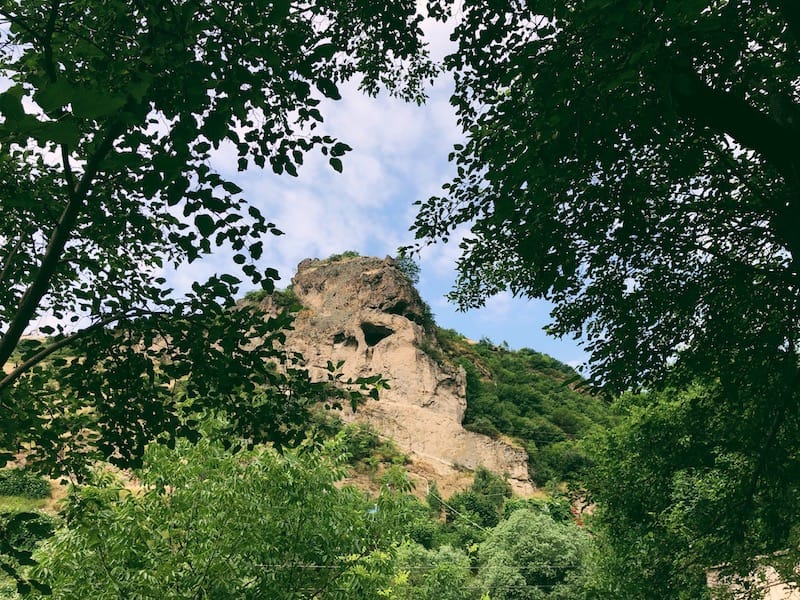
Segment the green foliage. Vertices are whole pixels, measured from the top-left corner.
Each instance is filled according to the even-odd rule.
[[[569,440],[541,446],[541,448],[528,446],[529,466],[530,472],[535,475],[535,479],[540,485],[550,481],[559,481],[578,482],[582,481],[593,466],[591,454],[586,452],[582,446]]]
[[[472,521],[474,525],[484,528],[493,527],[497,525],[499,521],[504,500],[511,497],[512,491],[510,484],[504,479],[482,467],[475,470],[473,482],[467,490],[453,494],[445,505],[446,522],[451,523],[460,517]]]
[[[590,546],[590,537],[572,523],[558,523],[545,514],[523,509],[515,511],[492,531],[480,546],[479,554],[481,565],[479,575],[482,587],[495,600],[535,600],[549,598],[573,599],[579,597],[584,586],[585,562]]]
[[[395,577],[391,598],[398,600],[478,600],[479,596],[471,577],[469,557],[461,551],[445,545],[433,551],[414,544],[404,544],[398,549],[397,563],[400,575]]]
[[[302,308],[302,306],[293,290],[291,285],[282,290],[276,289],[270,292],[266,290],[254,290],[246,292],[244,296],[245,300],[252,303],[258,303],[269,297],[276,308],[290,312],[296,312]]]
[[[779,553],[793,566],[800,560],[796,543],[797,521],[795,517],[800,511],[800,477],[791,459],[799,450],[795,433],[777,433],[775,443],[765,449],[766,440],[759,434],[761,414],[751,412],[745,396],[739,411],[720,409],[724,392],[718,384],[695,385],[686,390],[670,390],[638,396],[626,395],[618,401],[627,414],[618,426],[598,436],[594,453],[596,462],[589,484],[599,508],[596,526],[605,558],[604,568],[611,584],[637,597],[654,597],[636,590],[660,590],[669,597],[698,598],[705,594],[705,571],[716,565],[724,565],[723,572],[747,574],[754,568],[756,557]],[[791,580],[794,576],[791,565],[783,575]],[[625,565],[637,564],[635,571]]]
[[[292,287],[289,286],[283,290],[274,290],[272,294],[273,301],[278,308],[292,312],[296,312],[302,308],[302,306]]]
[[[263,300],[271,295],[267,290],[252,290],[245,293],[244,298],[245,301],[256,303],[263,301]]]
[[[35,589],[40,592],[49,593],[49,587],[35,578],[31,578],[26,571],[35,564],[31,557],[38,543],[52,536],[57,523],[55,519],[49,515],[36,511],[23,511],[9,511],[0,515],[0,567],[4,573],[0,581],[0,591],[4,587],[15,592],[3,597],[18,598],[16,591],[23,594]]]
[[[445,239],[460,225],[470,229],[462,241],[454,299],[463,307],[477,306],[501,290],[554,302],[552,334],[582,336],[590,353],[592,383],[610,393],[650,389],[654,403],[612,436],[600,470],[608,480],[600,482],[620,551],[636,553],[620,563],[632,579],[642,575],[644,594],[695,595],[709,560],[727,563],[797,545],[787,543],[787,534],[800,519],[789,457],[796,456],[796,433],[800,417],[800,301],[800,156],[797,145],[800,14],[794,1],[648,3],[635,0],[569,0],[508,5],[466,1],[453,37],[458,47],[446,61],[457,82],[452,99],[467,141],[454,147],[455,176],[441,196],[422,202],[414,230],[422,241]],[[698,398],[692,386],[695,380],[712,383],[714,400]],[[696,399],[676,407],[659,394],[670,389]],[[512,424],[519,415],[500,406],[498,420]],[[581,431],[581,423],[559,418],[558,429]],[[537,441],[539,463],[550,461]]]
[[[475,418],[471,422],[463,424],[466,430],[485,435],[493,439],[496,439],[500,437],[501,433],[487,416],[480,416]]]
[[[53,474],[70,473],[81,479],[93,461],[105,459],[121,467],[138,466],[144,447],[153,439],[172,444],[180,437],[197,440],[202,423],[217,422],[215,437],[245,437],[253,443],[271,442],[280,447],[304,440],[310,409],[321,401],[330,406],[357,405],[369,395],[375,396],[383,384],[381,378],[345,379],[336,365],[329,365],[328,381],[311,381],[307,371],[297,366],[297,356],[283,349],[284,331],[293,318],[285,312],[269,319],[256,305],[234,303],[231,288],[219,279],[215,285],[197,286],[191,296],[192,319],[177,318],[172,314],[143,318],[113,330],[101,329],[71,345],[83,359],[62,365],[42,365],[7,392],[15,406],[26,407],[25,419],[6,431],[16,443],[39,441],[25,450],[28,463]],[[51,426],[44,430],[37,425],[40,414],[51,414]],[[216,303],[220,295],[230,298],[224,306]]]
[[[421,300],[422,310],[422,315],[420,315],[420,324],[428,334],[435,334],[437,329],[435,321],[435,315],[427,302]]]
[[[274,352],[283,322],[251,318],[254,307],[234,307],[242,282],[272,290],[279,273],[261,264],[266,237],[283,233],[242,196],[243,189],[210,167],[212,154],[230,145],[241,171],[253,165],[295,177],[307,154],[318,150],[338,172],[349,145],[317,131],[322,99],[340,99],[339,86],[356,77],[363,92],[374,95],[382,88],[408,101],[423,100],[422,84],[436,72],[422,41],[415,2],[396,0],[377,8],[366,0],[343,4],[313,2],[296,11],[287,3],[201,1],[163,6],[159,3],[31,0],[0,5],[0,73],[6,82],[0,98],[0,366],[6,366],[27,329],[48,313],[59,322],[39,329],[49,342],[0,381],[5,426],[0,433],[0,458],[7,458],[22,447],[36,447],[39,466],[53,473],[83,473],[85,463],[105,457],[124,465],[136,465],[146,443],[158,437],[193,436],[206,414],[223,406],[247,437],[277,416],[245,400],[262,384],[279,391],[288,378],[266,373],[265,363],[292,361]],[[231,252],[242,273],[219,275],[195,284],[185,298],[176,297],[159,274],[164,268],[181,268],[221,248]],[[42,362],[68,347],[69,356]]]
[[[426,501],[430,510],[431,514],[434,518],[438,518],[441,515],[444,505],[438,486],[435,480],[429,482],[429,486],[426,495]]]
[[[512,494],[512,488],[508,481],[482,466],[475,469],[473,482],[470,489],[477,494],[493,499],[497,507],[501,506],[504,498],[510,498]]]
[[[306,446],[281,455],[271,449],[227,451],[217,444],[202,442],[195,446],[180,442],[173,451],[158,445],[148,447],[140,477],[142,492],[130,493],[113,481],[72,490],[65,511],[68,526],[38,551],[37,576],[53,587],[53,598],[117,597],[168,598],[204,597],[217,598],[311,597],[344,598],[376,597],[389,580],[392,548],[399,539],[404,521],[398,497],[384,493],[374,502],[353,488],[336,485],[345,472],[339,442],[326,443],[321,450]]]
[[[351,250],[347,250],[340,253],[336,253],[329,256],[322,261],[328,263],[332,263],[354,258],[360,257],[360,253],[356,251]]]
[[[379,464],[402,465],[409,462],[409,457],[398,450],[393,441],[382,437],[368,423],[352,423],[345,426],[342,430],[343,449],[352,464],[359,465],[373,472]]]
[[[445,364],[446,357],[442,349],[424,337],[418,346],[421,351],[441,366]]]
[[[38,499],[50,497],[50,484],[48,480],[37,474],[23,469],[2,469],[0,472],[0,496],[18,496],[33,499]]]
[[[401,253],[394,259],[396,268],[405,276],[412,285],[417,285],[419,281],[420,267],[418,263],[410,256],[404,253]]]
[[[381,486],[387,490],[406,494],[410,492],[415,488],[415,484],[409,477],[407,472],[400,465],[393,464],[381,475],[380,480]]]
[[[794,151],[795,115],[800,109],[795,91],[800,68],[795,60],[800,18],[790,2],[655,4],[638,0],[574,1],[485,8],[484,2],[465,2],[454,39],[459,45],[446,62],[458,81],[452,99],[467,141],[453,150],[458,175],[444,187],[444,195],[422,203],[415,227],[418,238],[444,239],[461,223],[472,230],[463,240],[455,298],[463,307],[477,305],[503,289],[555,301],[553,333],[581,333],[588,338],[596,382],[617,390],[658,382],[681,349],[680,360],[724,363],[734,347],[779,353],[780,347],[795,346],[797,316],[795,282],[800,251],[800,212],[794,207],[800,186],[796,174],[800,159]]]
[[[471,524],[484,528],[494,527],[499,523],[500,515],[496,503],[496,499],[485,496],[469,489],[453,494],[449,499],[445,509],[446,521],[452,523],[461,517]]]
[[[464,428],[495,438],[503,434],[517,438],[528,450],[531,478],[541,486],[551,479],[579,482],[592,463],[577,441],[598,428],[605,428],[614,421],[607,406],[599,398],[573,390],[570,384],[581,381],[573,369],[543,354],[527,349],[512,351],[483,340],[477,344],[471,344],[454,331],[437,329],[437,339],[445,354],[466,370],[467,410],[464,419]]]
[[[503,519],[508,519],[512,513],[518,510],[526,510],[547,515],[555,521],[565,523],[573,521],[572,508],[570,502],[567,498],[553,495],[545,498],[513,498],[507,499],[503,506]]]
[[[27,513],[23,512],[8,512],[0,514],[0,527],[6,534],[6,541],[12,545],[15,549],[29,552],[33,551],[37,543],[52,536],[58,521],[52,516],[42,512]]]

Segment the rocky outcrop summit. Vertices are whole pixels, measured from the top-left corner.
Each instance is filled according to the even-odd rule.
[[[391,258],[348,257],[337,260],[304,259],[292,281],[292,290],[304,308],[297,313],[293,331],[287,332],[287,347],[304,355],[311,376],[325,377],[327,363],[345,361],[342,370],[345,377],[362,377],[381,373],[390,383],[392,389],[382,390],[379,401],[369,401],[354,414],[346,409],[342,415],[345,420],[368,421],[379,432],[394,439],[398,446],[417,460],[427,461],[431,472],[444,477],[464,468],[471,470],[481,465],[501,474],[506,473],[516,492],[529,495],[534,489],[528,477],[526,452],[513,444],[464,430],[461,424],[466,408],[466,378],[462,368],[447,361],[438,350],[435,337],[425,329],[432,325],[424,304],[413,286]]]

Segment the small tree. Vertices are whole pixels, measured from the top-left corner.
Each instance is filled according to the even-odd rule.
[[[590,540],[587,534],[571,523],[558,523],[548,515],[526,509],[514,512],[494,529],[480,546],[479,555],[481,563],[479,578],[484,589],[495,600],[535,600],[549,598],[576,598],[583,585],[584,564],[589,548]]]
[[[117,480],[72,490],[65,508],[67,525],[37,553],[40,563],[32,575],[52,587],[53,597],[67,599],[103,597],[111,590],[117,597],[166,598],[315,598],[372,598],[389,582],[392,549],[400,534],[401,519],[396,519],[394,498],[384,495],[375,502],[353,487],[336,485],[346,471],[338,442],[328,442],[321,450],[307,447],[280,454],[271,449],[226,451],[219,445],[203,442],[195,446],[180,442],[173,451],[163,446],[149,446],[143,467],[138,473],[142,492],[127,491]]]
[[[398,255],[395,259],[395,265],[405,276],[412,285],[418,285],[420,273],[420,266],[412,257],[400,249]]]

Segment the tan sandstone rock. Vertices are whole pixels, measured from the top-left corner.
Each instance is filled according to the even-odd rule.
[[[451,477],[465,468],[471,470],[482,465],[495,472],[508,475],[515,492],[528,496],[534,491],[527,472],[527,455],[523,449],[504,441],[466,431],[461,425],[466,407],[466,381],[463,369],[442,358],[434,337],[425,331],[425,307],[415,289],[391,259],[356,257],[330,261],[310,259],[301,262],[292,281],[293,290],[304,308],[297,314],[294,330],[287,333],[287,347],[304,355],[311,376],[326,377],[326,363],[344,361],[343,372],[346,377],[362,377],[380,373],[390,381],[391,389],[382,391],[380,401],[369,401],[354,415],[347,409],[343,414],[344,420],[368,421],[382,434],[393,438],[401,449],[411,454],[415,461],[425,461],[436,476]]]

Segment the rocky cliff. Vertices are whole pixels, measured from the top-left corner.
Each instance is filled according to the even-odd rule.
[[[411,454],[414,460],[427,463],[427,471],[437,477],[451,477],[458,472],[483,465],[494,472],[507,473],[516,492],[526,495],[534,491],[528,476],[526,451],[510,443],[467,431],[461,425],[466,407],[466,384],[463,369],[447,361],[437,349],[435,337],[426,330],[426,308],[413,286],[390,258],[352,257],[325,261],[311,259],[301,262],[291,286],[303,308],[297,315],[294,330],[287,333],[287,347],[303,354],[312,375],[325,376],[327,361],[344,361],[343,372],[346,377],[359,377],[380,373],[390,381],[391,389],[382,391],[380,401],[368,401],[355,415],[347,410],[342,414],[345,420],[369,421],[381,434],[392,437],[400,448]]]

